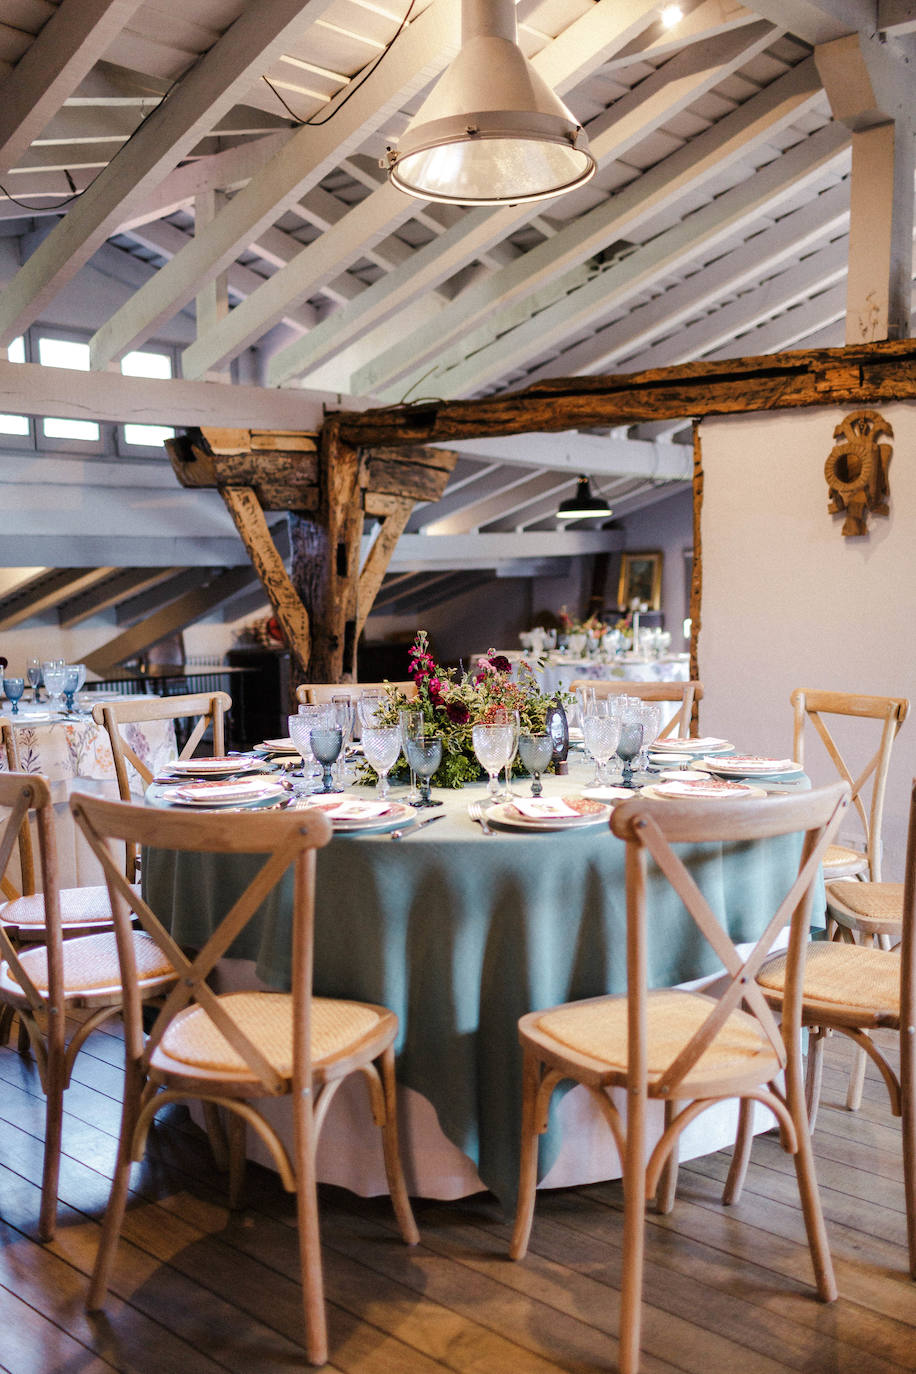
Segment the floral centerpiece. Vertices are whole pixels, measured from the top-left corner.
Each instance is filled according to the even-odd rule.
[[[473,749],[472,730],[475,724],[497,722],[503,711],[518,712],[521,732],[540,733],[546,729],[547,710],[558,699],[543,692],[530,665],[523,661],[514,679],[510,661],[492,649],[478,659],[471,671],[460,676],[453,670],[438,666],[430,652],[427,632],[420,630],[409,652],[409,673],[417,687],[418,697],[409,700],[397,687],[387,686],[387,698],[377,713],[380,724],[398,724],[398,712],[405,707],[422,711],[428,732],[441,735],[443,746],[442,762],[432,780],[433,785],[454,788],[481,778],[482,772]],[[403,759],[394,775],[407,772]],[[562,700],[568,700],[568,694],[560,694]]]

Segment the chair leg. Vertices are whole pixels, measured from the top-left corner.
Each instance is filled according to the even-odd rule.
[[[39,1222],[39,1239],[44,1242],[52,1240],[55,1234],[57,1213],[62,1132],[63,1096],[66,1084],[63,1047],[57,1048],[49,1046],[45,1085],[46,1093],[46,1117],[41,1199]]]
[[[8,1044],[15,1014],[11,1005],[4,1005],[0,1010],[0,1046]]]
[[[838,1293],[820,1199],[814,1163],[801,1065],[798,1056],[790,1056],[785,1070],[786,1102],[796,1128],[797,1148],[793,1157],[802,1209],[818,1295],[823,1302],[835,1301]]]
[[[514,1260],[523,1259],[527,1251],[533,1219],[537,1179],[538,1143],[539,1134],[535,1117],[538,1088],[540,1084],[540,1066],[536,1056],[526,1049],[524,1055],[520,1163],[520,1170],[516,1216],[510,1246],[510,1258]]]
[[[389,1046],[383,1053],[380,1060],[385,1109],[385,1117],[381,1128],[385,1168],[389,1191],[401,1234],[406,1244],[411,1245],[417,1244],[420,1238],[412,1210],[405,1180],[399,1146],[397,1120],[397,1105],[393,1046]]]
[[[916,1280],[916,1048],[913,1043],[913,1034],[908,1034],[905,1023],[901,1028],[900,1070],[902,1138],[905,1195],[910,1275]]]
[[[624,1204],[624,1218],[618,1366],[621,1374],[636,1374],[639,1364],[643,1275],[646,1171],[645,1166],[645,1102],[634,1094],[628,1102],[626,1143],[623,1178]]]
[[[245,1120],[235,1112],[229,1110],[226,1137],[228,1145],[229,1199],[230,1210],[238,1209],[243,1194],[247,1162],[246,1157],[247,1133]]]
[[[129,1063],[125,1076],[120,1138],[111,1192],[103,1223],[101,1237],[85,1306],[91,1312],[102,1310],[107,1294],[111,1270],[123,1221],[129,1186],[133,1138],[141,1105],[142,1079],[137,1070]]]
[[[740,1198],[747,1172],[753,1141],[753,1128],[754,1104],[752,1100],[742,1097],[739,1102],[739,1113],[735,1145],[723,1193],[723,1204],[728,1205],[737,1204]]]
[[[31,1044],[27,1028],[22,1016],[20,1016],[18,1026],[17,1049],[19,1053],[24,1055],[29,1053],[31,1048]]]
[[[809,1131],[813,1132],[815,1125],[822,1085],[824,1047],[827,1031],[824,1027],[813,1027],[808,1029],[808,1045],[805,1084],[805,1100]]]
[[[217,1170],[222,1173],[227,1172],[230,1168],[230,1150],[217,1105],[212,1102],[203,1102],[205,1126]]]
[[[850,1111],[856,1111],[861,1107],[867,1063],[866,1053],[856,1044],[853,1048],[853,1063],[850,1071],[846,1099],[846,1109]]]
[[[318,1366],[327,1362],[328,1344],[318,1214],[315,1156],[314,1121],[310,1097],[294,1091],[293,1100],[295,1163],[297,1187],[297,1221],[301,1282],[305,1329],[305,1349],[309,1363]]]
[[[667,1215],[672,1211],[676,1194],[679,1165],[679,1141],[676,1140],[662,1170],[656,1195],[656,1211],[660,1214]],[[667,1099],[665,1103],[664,1124],[666,1130],[675,1116],[677,1104]]]

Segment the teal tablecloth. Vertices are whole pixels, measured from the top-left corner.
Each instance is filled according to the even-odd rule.
[[[515,1023],[525,1011],[625,988],[624,845],[605,829],[485,837],[467,815],[467,800],[483,788],[445,796],[449,813],[445,820],[398,844],[385,835],[338,836],[318,856],[315,968],[316,994],[369,1000],[389,1007],[399,1015],[398,1079],[432,1101],[445,1134],[475,1162],[482,1181],[511,1208],[517,1183],[522,1061]],[[783,897],[798,861],[796,839],[750,845],[693,847],[688,861],[700,888],[736,942],[752,940]],[[145,890],[183,945],[198,947],[252,872],[257,860],[150,852],[143,861]],[[670,985],[717,972],[717,962],[663,879],[655,873],[650,882],[651,933],[650,976],[654,986]],[[281,887],[230,951],[256,962],[258,974],[272,987],[290,986],[289,902]],[[541,1169],[547,1172],[559,1144],[549,1131],[541,1147]]]

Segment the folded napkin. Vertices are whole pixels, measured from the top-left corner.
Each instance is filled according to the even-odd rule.
[[[714,764],[717,769],[745,773],[766,773],[786,771],[800,771],[800,766],[796,761],[786,758],[778,759],[754,756],[731,755]]]
[[[651,746],[652,752],[701,752],[713,749],[718,749],[731,747],[729,741],[720,738],[708,737],[701,738],[670,738],[654,741]]]
[[[252,779],[239,779],[228,781],[217,780],[194,782],[174,789],[169,795],[184,800],[198,801],[208,799],[215,801],[223,800],[246,799],[269,795],[274,792],[282,793],[284,789],[274,781],[261,777]]]
[[[568,817],[574,817],[580,814],[577,810],[567,804],[563,799],[555,798],[516,798],[513,802],[514,808],[522,815],[530,819],[548,819]]]
[[[319,809],[331,819],[366,819],[383,816],[391,810],[391,804],[385,801],[371,801],[363,799],[326,800],[319,798],[303,799],[302,809]]]
[[[668,797],[700,799],[714,799],[739,796],[753,792],[752,788],[740,782],[731,782],[718,779],[710,779],[703,781],[691,781],[673,780],[660,783],[652,788],[653,792]]]

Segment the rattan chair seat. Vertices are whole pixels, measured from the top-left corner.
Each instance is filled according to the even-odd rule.
[[[222,995],[218,1001],[247,1039],[251,1041],[280,1075],[290,1077],[293,1067],[293,997],[285,993],[241,992]],[[159,1047],[163,1055],[183,1066],[220,1073],[249,1072],[248,1066],[201,1007],[192,1007],[174,1020],[165,1032]],[[312,1017],[311,1055],[313,1067],[360,1041],[377,1027],[381,1019],[374,1007],[333,999],[314,998],[311,1003]]]
[[[101,886],[64,889],[60,890],[61,923],[63,927],[111,925],[111,911],[107,887]],[[45,927],[46,917],[44,898],[42,892],[17,898],[7,903],[0,911],[0,923],[10,927],[23,928],[35,933]]]
[[[602,1062],[622,1074],[627,1070],[627,998],[619,996],[568,1004],[545,1013],[537,1022],[539,1030],[568,1048]],[[708,1017],[715,1000],[695,994],[673,990],[661,990],[650,994],[647,1000],[647,1049],[649,1082],[660,1077]],[[775,1058],[758,1021],[744,1012],[734,1011],[712,1045],[691,1070],[691,1075],[707,1076],[714,1071],[719,1074],[742,1068],[762,1054]]]
[[[835,1004],[855,1008],[900,1008],[900,959],[896,952],[837,942],[826,943],[820,942],[810,946],[806,962],[802,992],[806,1001]],[[781,993],[784,983],[786,956],[778,956],[763,966],[757,980],[763,988]]]
[[[866,872],[868,868],[868,861],[866,853],[841,845],[830,845],[826,851],[823,864],[824,871],[826,877],[835,876],[839,871],[850,872],[859,871]]]
[[[121,978],[116,939],[112,931],[63,942],[63,979],[65,994],[69,996],[120,988]],[[174,975],[174,969],[150,936],[136,932],[134,942],[140,985]],[[47,947],[42,945],[20,954],[23,967],[39,991],[45,994],[49,986]],[[4,979],[9,977],[4,965]]]
[[[901,922],[902,916],[903,896],[904,888],[903,883],[865,883],[844,881],[827,886],[826,892],[829,910],[830,900],[834,899],[846,908],[867,919],[884,922],[891,921]]]

